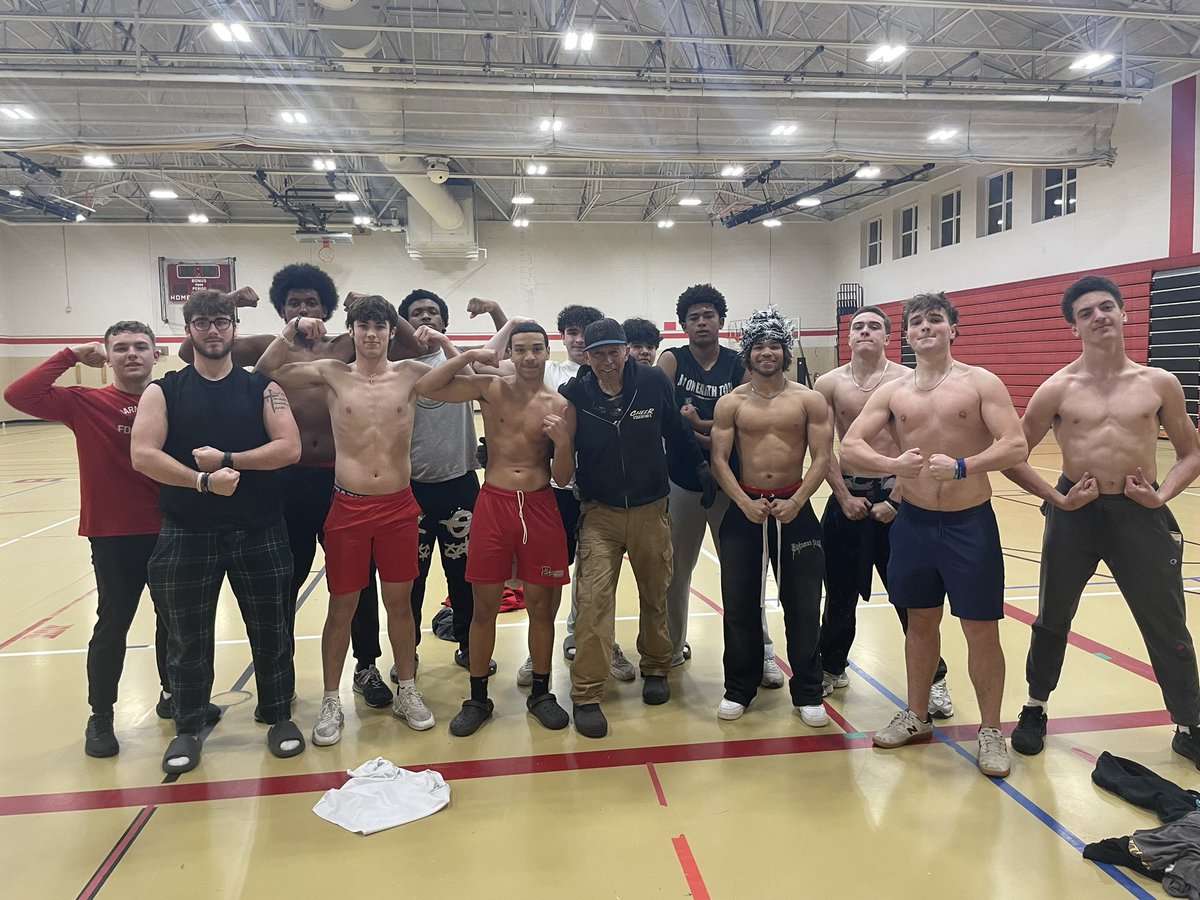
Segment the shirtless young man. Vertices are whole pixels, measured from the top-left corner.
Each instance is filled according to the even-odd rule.
[[[324,321],[302,316],[289,321],[258,363],[259,371],[275,373],[285,382],[325,388],[336,453],[333,503],[324,526],[329,608],[322,636],[324,691],[321,710],[312,732],[313,744],[327,746],[339,742],[344,719],[338,690],[350,638],[350,627],[361,590],[367,586],[372,559],[379,572],[389,637],[400,680],[391,712],[418,732],[433,727],[434,718],[415,687],[415,629],[411,603],[411,584],[418,574],[418,520],[422,513],[410,490],[410,447],[417,396],[414,385],[430,368],[412,360],[389,362],[386,354],[399,320],[396,310],[382,297],[368,296],[351,305],[346,322],[354,341],[355,361],[349,364],[334,358],[287,364],[288,350],[299,332],[315,343],[324,337]]]
[[[1000,709],[1005,669],[998,624],[1003,617],[1003,559],[997,523],[991,506],[988,473],[1012,467],[1027,458],[1027,447],[1014,406],[1002,382],[990,371],[956,362],[949,351],[957,332],[958,312],[943,294],[920,294],[905,303],[904,325],[918,364],[914,373],[878,388],[842,440],[842,458],[853,471],[877,472],[902,478],[903,502],[892,529],[888,580],[891,602],[910,611],[906,648],[908,706],[874,737],[875,746],[893,748],[932,734],[932,722],[915,711],[928,712],[931,686],[940,650],[940,625],[945,597],[949,595],[952,614],[959,618],[967,642],[970,672],[981,713],[978,764],[983,774],[1006,777],[1010,768],[1006,742],[1000,730]],[[901,453],[893,457],[874,449],[872,442],[888,426],[894,431]]]
[[[325,388],[290,382],[285,378],[277,381],[286,393],[301,435],[301,460],[284,470],[284,514],[294,566],[290,587],[289,633],[294,635],[295,611],[299,595],[310,575],[318,542],[324,541],[322,529],[329,512],[333,490],[334,443]],[[328,321],[338,309],[338,293],[331,276],[316,266],[295,262],[275,272],[268,292],[271,304],[285,323],[301,316]],[[393,695],[380,676],[375,664],[380,655],[378,601],[373,574],[362,594],[350,631],[355,658],[354,689],[371,708],[388,708]],[[301,332],[288,349],[286,363],[332,359],[347,363],[354,359],[354,340],[348,331],[311,339]],[[274,334],[236,336],[232,350],[233,365],[254,367],[275,338]],[[413,328],[402,320],[389,349],[390,359],[409,358],[427,351],[413,339]],[[256,307],[260,298],[252,288],[244,287],[230,295],[239,309]],[[193,349],[189,338],[180,348],[180,356],[186,363],[192,360]],[[367,295],[352,292],[346,295],[344,307]]]
[[[825,558],[826,603],[821,625],[820,649],[823,668],[823,690],[826,695],[848,686],[847,659],[855,636],[857,600],[871,600],[872,568],[876,569],[886,590],[891,525],[899,508],[900,486],[896,477],[852,469],[842,463],[834,454],[826,478],[832,490],[822,518]],[[867,305],[853,314],[847,331],[851,362],[819,377],[814,386],[828,404],[838,436],[842,438],[875,391],[882,385],[910,375],[912,370],[888,360],[884,352],[890,341],[891,320],[881,308]],[[938,719],[953,716],[953,706],[945,681],[946,663],[939,658],[930,695],[929,713]],[[887,457],[900,454],[890,430],[881,430],[872,443],[873,449]],[[908,609],[893,605],[905,634],[908,628]]]
[[[516,577],[525,582],[525,599],[529,617],[529,648],[532,661],[532,690],[526,706],[544,727],[557,730],[567,727],[570,718],[549,689],[555,619],[561,586],[569,582],[566,534],[550,482],[551,474],[560,485],[570,483],[575,467],[574,448],[562,416],[567,402],[544,383],[549,338],[537,322],[524,322],[512,328],[508,337],[514,373],[507,375],[463,374],[472,363],[495,368],[499,361],[497,350],[485,348],[466,352],[438,366],[421,379],[416,388],[420,395],[444,402],[479,401],[489,448],[484,483],[475,504],[465,579],[473,585],[474,611],[470,634],[470,696],[449,726],[455,736],[472,735],[492,714],[494,706],[488,695],[489,666],[495,644],[496,624],[505,582],[513,576],[513,561],[516,557]]]
[[[1045,744],[1048,696],[1058,684],[1071,624],[1083,590],[1101,561],[1109,568],[1140,630],[1167,708],[1177,726],[1172,749],[1200,766],[1200,688],[1193,642],[1187,627],[1182,576],[1183,535],[1166,504],[1200,475],[1200,442],[1186,411],[1179,379],[1164,371],[1136,364],[1126,355],[1122,331],[1126,318],[1119,288],[1107,278],[1087,275],[1068,288],[1062,299],[1062,314],[1082,343],[1082,355],[1041,385],[1030,400],[1022,423],[1030,448],[1038,445],[1052,426],[1062,454],[1062,477],[1052,487],[1026,462],[1004,472],[1008,478],[1046,502],[1039,605],[1026,666],[1029,695],[1012,736],[1013,749],[1024,754],[1040,754]],[[1177,460],[1158,486],[1156,453],[1160,425],[1172,443]]]
[[[761,684],[764,643],[762,621],[766,569],[763,560],[765,542],[778,585],[789,658],[795,671],[790,681],[791,701],[806,725],[820,727],[829,723],[822,702],[822,674],[819,641],[822,574],[824,567],[820,525],[808,501],[826,475],[832,450],[832,430],[823,398],[813,390],[784,378],[791,361],[793,338],[790,326],[774,308],[755,313],[743,327],[741,359],[751,379],[717,401],[712,432],[712,467],[714,476],[732,502],[721,523],[725,693],[716,713],[723,720],[740,718]],[[729,466],[729,459],[735,445],[740,463],[740,482]],[[802,470],[806,448],[812,456],[807,474]]]

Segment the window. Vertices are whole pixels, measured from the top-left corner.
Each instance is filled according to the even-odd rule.
[[[1076,211],[1076,189],[1077,185],[1075,168],[1045,169],[1043,196],[1043,220],[1071,214]]]
[[[1011,170],[989,177],[986,182],[985,234],[989,235],[1012,229],[1013,214],[1013,171]]]
[[[918,207],[914,205],[899,211],[899,257],[903,258],[915,255],[917,251]]]
[[[951,246],[960,242],[961,238],[961,215],[962,197],[961,190],[955,190],[938,198],[936,211],[939,227],[938,227],[936,248]]]
[[[882,262],[882,243],[883,223],[882,218],[877,218],[866,223],[864,241],[863,267],[875,266]]]

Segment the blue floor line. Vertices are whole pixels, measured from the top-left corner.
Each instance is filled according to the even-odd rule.
[[[991,778],[992,783],[1014,800],[1057,835],[1082,854],[1085,843],[1028,797],[1003,779]],[[1154,896],[1148,892],[1117,867],[1089,860],[1139,900],[1154,900]],[[901,709],[907,708],[907,704],[851,660],[847,665],[864,680]],[[935,726],[934,737],[954,750],[974,767],[978,767],[976,758],[958,743],[945,735]]]

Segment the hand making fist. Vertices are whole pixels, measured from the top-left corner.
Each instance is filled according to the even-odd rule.
[[[235,491],[239,482],[240,474],[237,470],[229,468],[220,468],[211,475],[209,482],[210,492],[225,496],[231,496]]]
[[[957,469],[957,460],[944,454],[932,454],[929,458],[927,463],[930,474],[935,480],[942,481],[955,480]]]
[[[71,348],[79,363],[91,367],[102,368],[108,360],[105,345],[101,342],[91,342]]]
[[[200,471],[212,473],[216,471],[222,467],[223,451],[207,446],[193,449],[192,455]]]
[[[254,289],[248,286],[246,286],[226,295],[230,299],[234,301],[236,307],[241,308],[251,308],[256,307],[259,301],[259,297]]]
[[[895,474],[900,477],[911,478],[918,477],[925,463],[921,450],[913,448],[895,458]]]

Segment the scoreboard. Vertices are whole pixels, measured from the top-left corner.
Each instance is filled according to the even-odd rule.
[[[235,290],[235,258],[196,260],[174,259],[159,257],[160,271],[161,313],[163,323],[183,325],[182,306],[192,293],[201,290],[216,290],[227,293]]]

